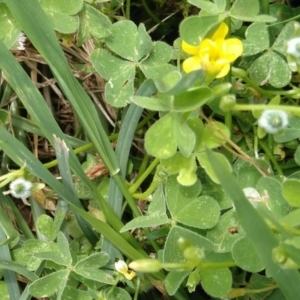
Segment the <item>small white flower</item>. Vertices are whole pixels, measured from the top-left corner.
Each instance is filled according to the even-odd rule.
[[[31,194],[32,183],[30,181],[23,179],[25,178],[20,177],[10,183],[10,192],[13,197],[18,198],[28,198]]]
[[[287,43],[287,51],[286,49],[287,54],[288,54],[296,58],[300,58],[300,37],[296,38],[294,38],[289,40]]]
[[[267,110],[263,112],[261,116],[258,120],[258,125],[263,128],[266,132],[271,134],[275,134],[279,131],[287,127],[289,123],[288,118],[288,116],[286,112],[281,110]]]
[[[120,273],[122,274],[127,278],[125,279],[132,280],[135,276],[136,275],[134,271],[128,272],[128,267],[126,263],[122,260],[118,260],[120,261],[115,262],[115,269]]]
[[[17,50],[25,50],[25,43],[27,39],[24,33],[21,32],[18,38],[17,43]]]

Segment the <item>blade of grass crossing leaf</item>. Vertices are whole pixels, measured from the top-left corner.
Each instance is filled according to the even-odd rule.
[[[54,146],[58,163],[58,165],[62,179],[63,184],[72,196],[74,198],[76,198],[76,201],[80,202],[76,194],[73,184],[71,172],[69,166],[69,150],[66,145],[64,141],[54,136]],[[80,224],[80,227],[83,232],[92,245],[95,245],[99,239],[99,238],[95,232],[89,230],[90,226],[87,226],[88,223],[83,220],[76,212],[75,214],[78,224]]]
[[[233,175],[223,168],[221,166],[211,150],[207,150],[207,154],[210,162],[222,186],[234,203],[239,218],[242,225],[258,254],[266,266],[269,273],[277,283],[287,299],[290,300],[298,299],[299,295],[300,277],[298,270],[286,269],[280,268],[272,259],[272,250],[279,245],[278,240],[257,211],[247,199],[242,191]]]
[[[15,272],[8,270],[3,270],[4,281],[5,281],[9,296],[10,300],[19,300],[20,296],[19,288]],[[0,247],[0,259],[2,260],[11,261],[11,257],[9,248],[8,244]],[[5,237],[6,239],[5,234],[1,227],[0,228],[0,237],[2,241]]]
[[[120,170],[119,175],[122,180],[125,179],[128,161],[129,154],[132,144],[132,142],[136,128],[144,108],[139,107],[134,104],[130,104],[130,105],[122,122],[118,140],[117,144],[115,149],[116,155],[120,163]],[[117,216],[121,217],[121,213],[123,202],[123,194],[113,177],[110,180],[108,202],[117,215]],[[138,90],[136,94],[141,95],[150,96],[155,92],[156,88],[152,81],[145,81]],[[107,239],[104,239],[102,246],[102,251],[109,253],[112,261],[114,261],[114,257],[118,257],[118,252]]]

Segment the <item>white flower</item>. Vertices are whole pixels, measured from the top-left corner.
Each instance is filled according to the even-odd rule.
[[[300,58],[300,37],[296,38],[294,38],[289,40],[287,43],[287,51],[286,49],[287,54],[288,54],[296,58]]]
[[[17,50],[25,50],[25,43],[27,39],[24,33],[21,32],[18,38],[17,43]]]
[[[258,125],[263,128],[266,132],[271,134],[275,134],[279,131],[287,127],[289,123],[288,118],[288,116],[286,112],[281,110],[267,110],[262,113],[262,114],[258,121]]]
[[[10,183],[10,192],[13,197],[18,198],[28,198],[31,194],[32,183],[30,181],[23,179],[25,178],[20,177]]]
[[[128,267],[126,263],[122,260],[118,260],[120,261],[115,262],[115,269],[120,273],[122,274],[127,278],[125,279],[132,280],[135,276],[136,275],[134,271],[128,272]]]

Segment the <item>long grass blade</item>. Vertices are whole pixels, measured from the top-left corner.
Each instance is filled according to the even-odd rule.
[[[234,203],[239,218],[242,225],[258,254],[264,263],[269,273],[277,283],[287,299],[290,300],[298,299],[299,295],[300,277],[298,270],[286,269],[280,268],[272,259],[272,250],[279,245],[279,242],[275,235],[267,225],[261,216],[247,199],[232,174],[231,174],[219,164],[217,159],[211,150],[207,150],[207,154],[210,162],[222,186]]]

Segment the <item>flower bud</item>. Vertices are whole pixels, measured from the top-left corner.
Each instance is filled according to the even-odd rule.
[[[242,78],[246,76],[247,76],[247,74],[245,70],[238,68],[232,67],[232,73],[235,77]]]
[[[201,261],[205,256],[204,250],[202,248],[198,248],[193,246],[186,248],[183,253],[184,258],[188,261],[191,261],[198,264],[198,263],[202,262]]]
[[[232,84],[228,82],[224,83],[222,83],[217,85],[212,88],[212,91],[215,97],[221,97],[228,93],[230,90],[232,86]]]
[[[191,272],[188,278],[186,286],[187,286],[190,293],[194,292],[196,288],[196,287],[199,283],[201,278],[198,270],[196,268],[195,270]]]
[[[147,273],[157,272],[161,270],[162,266],[161,262],[159,260],[153,259],[139,259],[141,260],[132,261],[129,265],[130,268],[138,272],[142,272]]]
[[[223,112],[227,112],[231,111],[236,104],[236,99],[235,95],[231,94],[230,94],[223,96],[221,99],[219,107]]]
[[[286,269],[299,269],[300,266],[297,264],[291,259],[283,248],[279,246],[279,247],[274,248],[272,251],[272,257],[274,262],[278,264],[281,268]]]
[[[190,241],[182,237],[180,237],[177,241],[178,247],[179,247],[181,251],[183,251],[187,248],[192,246],[193,245],[189,242]]]

